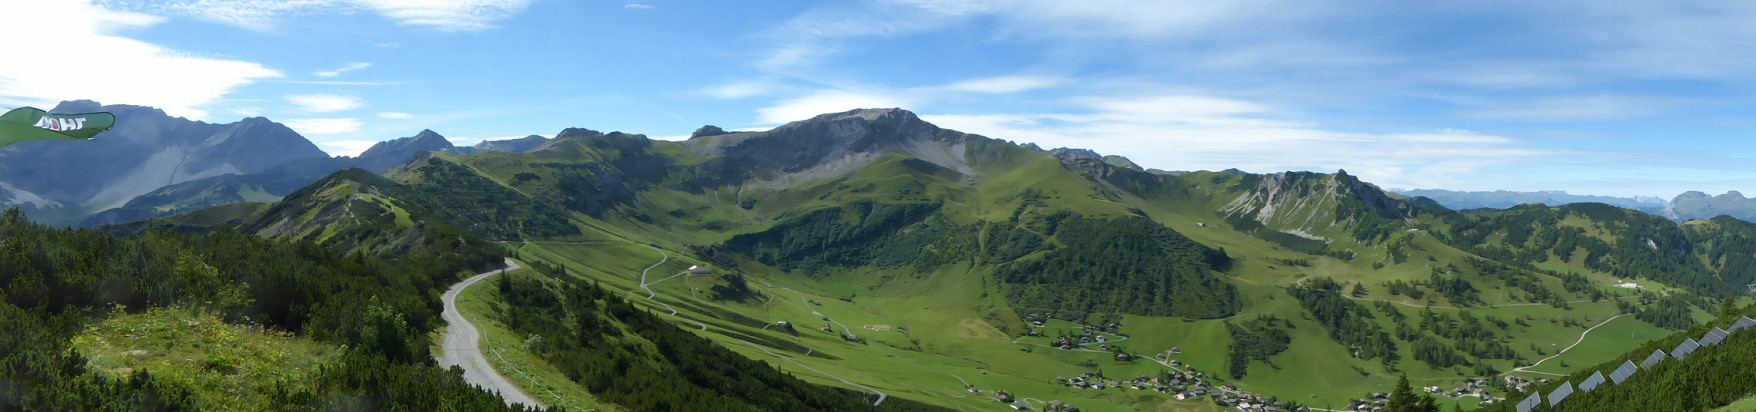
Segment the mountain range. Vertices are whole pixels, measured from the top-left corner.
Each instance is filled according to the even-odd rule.
[[[480,143],[460,148],[431,130],[378,143],[356,157],[332,157],[286,126],[258,116],[227,124],[212,124],[170,116],[158,109],[129,105],[104,105],[86,100],[62,102],[51,113],[111,112],[117,116],[117,127],[91,142],[68,144],[64,142],[23,142],[0,150],[0,203],[19,206],[36,220],[59,226],[87,226],[169,215],[228,203],[273,201],[336,171],[356,167],[379,173],[407,162],[422,151],[436,151],[461,154],[530,150],[548,139],[538,136]]]
[[[265,172],[187,180],[144,206],[190,204],[182,213],[97,227],[104,232],[130,236],[151,230],[252,235],[326,247],[356,259],[424,251],[441,256],[483,238],[544,269],[505,282],[496,296],[509,335],[524,339],[505,348],[559,377],[544,387],[584,386],[599,400],[641,410],[647,396],[611,388],[601,373],[620,361],[686,371],[668,338],[631,336],[635,325],[681,329],[822,384],[946,408],[991,408],[999,388],[1032,399],[1062,398],[1092,410],[1182,408],[1248,403],[1349,402],[1387,389],[1400,373],[1436,385],[1512,373],[1566,374],[1611,360],[1652,340],[1705,323],[1724,311],[1718,299],[1743,295],[1756,278],[1756,224],[1728,217],[1683,222],[1598,202],[1456,211],[1431,198],[1391,193],[1347,173],[1165,172],[1086,150],[1042,148],[938,127],[900,109],[862,109],[816,116],[757,133],[704,128],[685,141],[652,140],[643,135],[568,128],[552,139],[528,138],[504,150],[462,151],[429,131],[376,145],[358,158],[294,159]],[[1109,386],[1136,376],[1179,381],[1166,392],[1091,390],[1066,377],[1109,375]],[[1236,387],[1189,403],[1170,394],[1220,382]],[[593,320],[645,311],[649,316],[606,326]],[[1512,388],[1486,396],[1513,399],[1525,389]],[[627,301],[580,297],[602,290]],[[598,359],[615,350],[650,355]],[[1579,342],[1592,349],[1557,355]],[[1586,333],[1603,325],[1618,333]],[[589,283],[594,292],[563,286]]]

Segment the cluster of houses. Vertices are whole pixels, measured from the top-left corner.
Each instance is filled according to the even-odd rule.
[[[1388,405],[1388,393],[1373,393],[1370,397],[1354,400],[1349,403],[1344,410],[1352,412],[1358,411],[1362,412],[1381,411],[1386,409]]]
[[[1285,403],[1272,398],[1239,390],[1231,383],[1215,385],[1207,381],[1207,374],[1191,367],[1184,371],[1171,371],[1161,376],[1139,376],[1126,380],[1109,379],[1089,371],[1081,375],[1072,377],[1057,377],[1056,382],[1065,386],[1080,389],[1090,389],[1149,390],[1170,394],[1178,400],[1188,400],[1206,396],[1212,398],[1215,403],[1248,411],[1288,411]]]
[[[1496,398],[1490,395],[1489,389],[1492,383],[1487,379],[1481,377],[1476,379],[1469,379],[1464,382],[1463,386],[1453,388],[1448,390],[1437,386],[1430,386],[1422,388],[1424,392],[1434,395],[1450,398],[1468,397],[1472,396],[1482,398],[1482,404],[1493,404],[1497,399],[1502,400],[1504,398]]]
[[[1085,335],[1076,337],[1068,335],[1064,335],[1060,337],[1050,346],[1064,350],[1071,350],[1085,348],[1085,345],[1098,344],[1100,350],[1108,351],[1112,349],[1108,342],[1107,336],[1101,335],[1092,335],[1089,333]],[[1026,334],[1030,336],[1041,336],[1037,332],[1033,331]]]
[[[1536,381],[1513,375],[1503,375],[1504,383],[1502,387],[1506,392],[1522,392],[1527,390],[1532,384],[1546,384],[1550,382],[1547,378]]]
[[[1731,334],[1747,328],[1756,327],[1756,319],[1741,317],[1728,329],[1714,328],[1702,336],[1699,341],[1695,339],[1687,339],[1668,353],[1662,350],[1656,350],[1636,367],[1632,360],[1626,361],[1607,378],[1615,384],[1620,384],[1642,369],[1649,369],[1670,358],[1684,359],[1703,347],[1723,345],[1725,339]],[[1584,394],[1592,391],[1606,380],[1602,372],[1598,371],[1578,384],[1577,392],[1572,382],[1564,382],[1547,396],[1546,401],[1552,407],[1561,404],[1576,393]],[[1517,412],[1528,412],[1541,406],[1545,399],[1540,392],[1532,391],[1530,395],[1516,405]]]
[[[996,390],[992,392],[996,401],[1006,404],[1016,410],[1033,410],[1027,401],[1016,398],[1006,390]],[[1073,405],[1064,403],[1058,400],[1053,400],[1046,403],[1043,410],[1049,412],[1078,412],[1081,410]],[[984,391],[974,386],[966,388],[972,393],[983,395]]]

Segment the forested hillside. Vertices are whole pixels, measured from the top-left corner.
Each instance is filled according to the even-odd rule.
[[[131,312],[174,306],[217,314],[227,321],[290,332],[302,338],[349,348],[338,363],[323,366],[308,382],[285,382],[267,393],[252,394],[270,400],[260,408],[381,408],[499,410],[507,408],[501,399],[464,383],[456,372],[437,368],[428,353],[428,332],[438,325],[438,293],[464,270],[499,261],[499,248],[449,250],[442,253],[424,250],[386,259],[362,254],[342,255],[311,242],[278,242],[222,228],[205,235],[154,232],[138,237],[120,238],[88,230],[54,229],[28,222],[16,208],[0,218],[0,323],[8,333],[0,335],[0,371],[8,384],[0,385],[0,409],[73,410],[206,409],[213,396],[228,396],[223,388],[192,387],[185,382],[160,380],[147,368],[125,374],[91,369],[80,353],[68,350],[69,339],[82,332],[88,322],[115,307]]]
[[[1589,392],[1576,391],[1558,406],[1551,406],[1546,398],[1565,382],[1575,386],[1598,372],[1607,377],[1627,361],[1641,364],[1655,351],[1670,352],[1685,340],[1698,339],[1714,328],[1730,328],[1739,317],[1756,317],[1756,304],[1737,308],[1727,303],[1721,315],[1709,323],[1684,330],[1662,339],[1653,340],[1608,362],[1588,367],[1564,377],[1553,377],[1551,384],[1532,386],[1529,391],[1512,399],[1522,399],[1530,393],[1543,393],[1546,400],[1535,410],[1544,411],[1662,410],[1693,411],[1712,409],[1756,394],[1756,332],[1748,329],[1729,334],[1721,345],[1707,345],[1681,359],[1670,357],[1650,367],[1642,367],[1621,384],[1606,382]],[[1482,409],[1491,412],[1515,410],[1513,401]]]

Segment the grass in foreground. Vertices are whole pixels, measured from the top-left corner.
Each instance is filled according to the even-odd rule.
[[[176,382],[190,388],[204,410],[268,410],[277,407],[270,400],[280,384],[291,393],[303,389],[313,389],[320,367],[337,364],[341,349],[294,336],[289,333],[228,324],[213,314],[178,308],[154,308],[144,313],[130,314],[119,311],[96,323],[72,340],[72,347],[88,357],[91,367],[106,375],[123,379],[141,369],[158,379]]]

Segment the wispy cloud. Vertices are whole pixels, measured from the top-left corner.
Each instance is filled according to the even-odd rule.
[[[649,10],[657,8],[657,6],[649,4],[639,3],[629,3],[624,6],[625,9],[632,10]]]
[[[354,62],[333,70],[319,71],[312,73],[315,75],[321,77],[336,77],[345,72],[362,69],[372,66],[372,63],[364,62]]]
[[[204,57],[116,35],[118,31],[148,27],[162,22],[164,18],[136,12],[121,11],[82,0],[8,3],[6,13],[0,13],[0,38],[20,39],[43,38],[47,32],[52,49],[77,50],[83,55],[100,56],[107,61],[126,62],[126,70],[81,59],[41,58],[20,55],[0,60],[0,99],[10,104],[52,105],[58,100],[91,99],[103,102],[153,105],[173,115],[200,118],[209,114],[205,107],[238,88],[268,78],[282,77],[282,73],[257,63]]]
[[[999,94],[1019,92],[1052,87],[1062,83],[1064,79],[1055,77],[1023,75],[1009,75],[968,80],[941,87],[946,90],[982,93]]]
[[[497,27],[495,23],[522,12],[533,0],[428,0],[418,1],[396,0],[351,0],[354,2],[405,25],[422,26],[443,31],[475,31]]]
[[[353,96],[326,94],[304,94],[300,95],[289,95],[285,97],[288,102],[299,107],[303,111],[311,113],[328,113],[356,109],[364,106],[364,102],[360,98]]]
[[[751,97],[765,94],[773,90],[774,86],[770,83],[755,81],[743,81],[709,86],[702,89],[702,93],[716,98],[727,99],[737,99]]]
[[[272,30],[280,17],[325,14],[350,14],[364,11],[381,15],[403,25],[419,26],[442,31],[477,31],[497,27],[496,23],[522,12],[533,0],[176,0],[167,2],[143,2],[111,1],[116,5],[149,12],[182,15],[212,22],[261,31]]]
[[[282,123],[302,134],[309,135],[338,134],[358,131],[364,123],[354,118],[306,118],[304,119],[289,119]]]
[[[371,147],[380,142],[367,140],[333,140],[331,141],[322,141],[316,143],[324,148],[327,153],[333,156],[343,156],[356,157]]]
[[[1379,184],[1403,187],[1454,187],[1466,182],[1454,180],[1471,173],[1527,161],[1547,153],[1523,146],[1511,138],[1468,131],[1443,129],[1416,133],[1365,133],[1330,130],[1318,125],[1273,119],[1274,108],[1255,102],[1206,96],[1168,95],[1131,97],[1092,97],[1075,99],[1081,110],[1058,113],[958,114],[922,115],[923,119],[948,128],[1009,140],[1035,143],[1046,148],[1061,147],[1089,148],[1101,153],[1123,155],[1144,166],[1172,170],[1216,170],[1236,168],[1254,172],[1275,172],[1289,170],[1333,171],[1341,168]]]
[[[1460,111],[1461,116],[1472,118],[1534,122],[1596,121],[1621,120],[1648,116],[1656,112],[1662,106],[1674,106],[1674,104],[1659,104],[1651,99],[1631,96],[1600,94],[1587,96],[1543,97],[1519,102],[1496,102],[1489,107]]]

